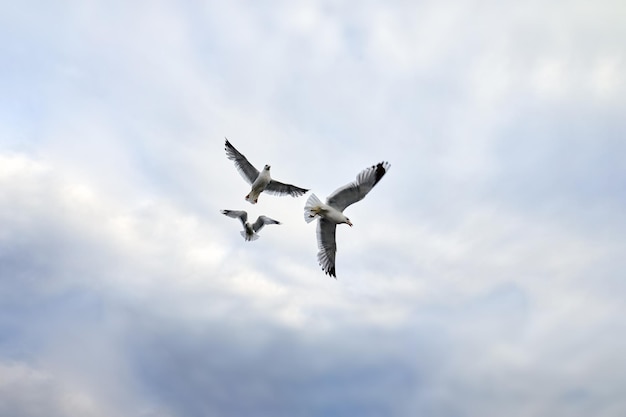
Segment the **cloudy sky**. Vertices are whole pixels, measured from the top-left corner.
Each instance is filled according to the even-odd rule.
[[[626,415],[626,280],[626,45],[626,6],[622,0],[316,1],[26,1],[0,3],[0,415],[13,417],[390,416],[576,416],[621,417]],[[258,167],[271,163],[274,176],[326,196],[368,166],[387,159],[393,167],[366,199],[346,210],[355,227],[338,227],[337,281],[325,276],[316,262],[315,225],[303,222],[305,198],[262,196],[255,207],[242,200],[249,189],[223,151],[225,136]],[[247,209],[252,218],[264,213],[284,223],[263,229],[259,241],[243,242],[239,223],[218,213],[224,209]]]

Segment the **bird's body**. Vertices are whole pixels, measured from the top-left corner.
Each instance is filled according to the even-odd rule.
[[[320,265],[325,273],[336,278],[335,260],[337,247],[335,237],[337,224],[345,223],[352,227],[352,221],[342,213],[346,207],[364,198],[386,173],[390,167],[390,163],[382,162],[360,172],[355,182],[350,183],[334,191],[327,199],[326,203],[322,203],[315,194],[311,194],[305,205],[304,219],[308,223],[319,217],[317,232],[318,247],[319,251],[317,256]]]
[[[289,184],[286,184],[272,179],[270,173],[270,165],[265,165],[261,173],[248,161],[246,157],[242,154],[226,139],[225,142],[225,148],[228,159],[233,160],[236,167],[242,176],[251,186],[251,191],[245,196],[245,200],[253,204],[256,204],[260,195],[263,191],[276,195],[289,195],[296,197],[304,194],[309,190]]]
[[[251,184],[251,190],[249,194],[245,196],[245,200],[250,202],[253,204],[257,204],[259,195],[266,189],[271,180],[270,172],[269,171],[270,168],[267,164]]]
[[[329,205],[322,203],[315,194],[312,194],[307,201],[307,205],[308,209],[305,209],[305,219],[308,223],[314,220],[316,216],[326,219],[336,224],[345,223],[352,226],[350,221],[343,213],[343,212]]]
[[[229,217],[234,218],[239,218],[244,228],[240,233],[246,241],[252,241],[257,240],[260,236],[256,233],[259,231],[267,224],[282,224],[278,221],[263,215],[259,216],[255,222],[251,224],[247,220],[247,212],[242,210],[241,211],[235,210],[221,210],[221,213]]]

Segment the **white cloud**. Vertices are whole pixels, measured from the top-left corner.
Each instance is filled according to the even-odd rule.
[[[116,406],[96,392],[91,392],[76,381],[71,381],[44,369],[33,368],[26,364],[18,362],[2,362],[0,366],[0,411],[3,415],[19,417],[36,417],[43,416],[50,417],[75,416],[98,417],[130,412],[140,417],[164,417],[168,415],[161,410],[151,409],[147,407],[131,410]]]
[[[597,60],[591,73],[591,86],[594,93],[601,98],[622,97],[626,82],[622,74],[624,68],[623,57],[613,56],[607,56]]]
[[[76,409],[82,415],[329,415],[506,415],[623,415],[620,365],[624,212],[621,198],[623,117],[615,110],[623,107],[623,28],[612,1],[593,4],[487,3],[460,4],[364,3],[357,8],[322,2],[278,2],[269,7],[246,2],[110,6],[95,1],[32,13],[20,6],[4,10],[5,31],[0,44],[10,55],[0,86],[10,93],[0,103],[0,277],[0,357],[5,415],[67,415]],[[278,178],[307,187],[323,198],[371,163],[389,159],[393,168],[367,199],[347,209],[356,226],[338,230],[338,282],[323,275],[316,262],[315,226],[302,222],[303,199],[264,196],[256,207],[242,201],[247,187],[223,152],[224,135],[256,164],[271,163]],[[284,225],[264,229],[260,240],[251,244],[240,239],[238,223],[219,214],[222,207],[276,216]]]

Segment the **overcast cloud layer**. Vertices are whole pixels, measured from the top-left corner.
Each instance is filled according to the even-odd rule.
[[[0,415],[13,417],[388,416],[572,416],[621,417],[626,415],[626,301],[626,240],[626,46],[626,7],[622,1],[393,1],[379,2],[285,1],[173,2],[27,1],[0,4]],[[249,189],[223,152],[225,136],[258,167],[271,163],[274,176],[326,196],[368,166],[387,159],[393,167],[366,199],[346,210],[355,227],[338,226],[337,281],[325,276],[316,263],[315,226],[302,221],[305,198],[262,196],[254,207],[242,199]],[[263,229],[258,242],[243,242],[239,223],[218,213],[224,209],[247,209],[253,218],[264,213],[284,223]]]

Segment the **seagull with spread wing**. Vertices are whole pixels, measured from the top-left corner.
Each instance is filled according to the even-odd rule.
[[[318,216],[317,237],[319,251],[317,255],[318,261],[324,273],[336,279],[335,259],[337,247],[335,237],[337,224],[345,223],[352,227],[352,221],[342,213],[346,207],[363,199],[389,170],[391,165],[387,162],[381,162],[366,169],[359,173],[355,181],[337,189],[328,197],[324,205],[315,194],[311,194],[305,205],[304,218],[308,224]]]
[[[233,160],[237,169],[242,176],[251,186],[251,191],[245,196],[245,200],[253,204],[257,204],[259,195],[264,191],[270,194],[277,195],[290,195],[295,198],[304,194],[309,190],[303,188],[277,181],[271,178],[270,173],[270,165],[265,165],[261,173],[248,161],[246,157],[242,154],[226,139],[225,142],[225,148],[228,159]]]
[[[278,221],[263,215],[259,216],[256,221],[252,224],[247,221],[248,215],[246,211],[228,210],[221,210],[221,213],[229,217],[234,218],[239,218],[244,228],[240,233],[246,241],[252,241],[257,240],[260,236],[256,233],[259,231],[266,225],[271,224],[282,224]]]

